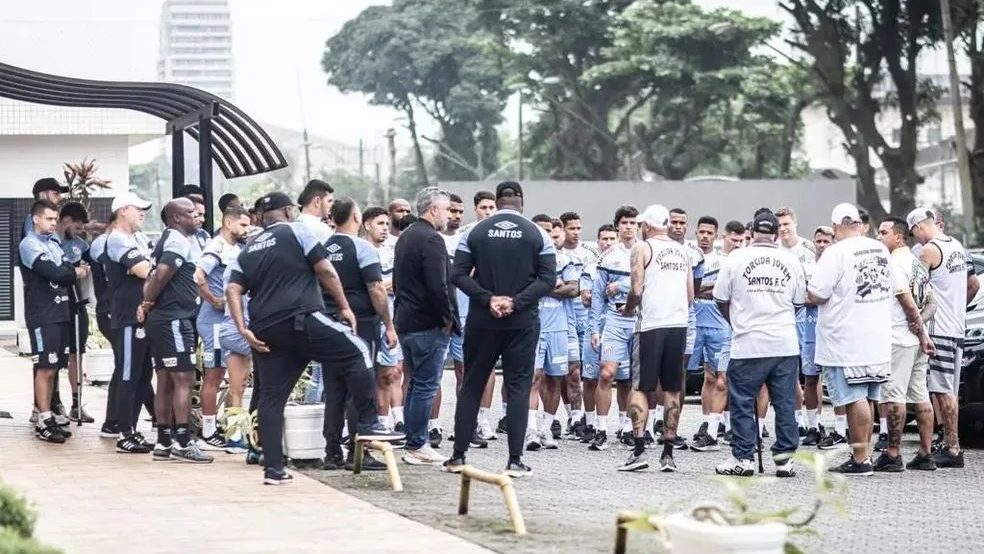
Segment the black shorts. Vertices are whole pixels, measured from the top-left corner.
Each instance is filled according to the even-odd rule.
[[[631,359],[631,369],[634,390],[644,392],[653,392],[659,384],[665,392],[681,392],[684,377],[683,360],[686,345],[687,327],[675,327],[653,329],[639,333],[635,341]]]
[[[148,374],[151,367],[151,347],[149,338],[145,327],[137,326],[126,326],[117,330],[118,336],[118,342],[114,350],[115,367],[120,368],[120,381],[130,382],[139,379],[141,375]]]
[[[356,333],[368,346],[371,360],[375,361],[381,342],[381,335],[380,331],[381,323],[379,317],[374,318],[358,319],[356,323]]]
[[[33,368],[38,369],[59,369],[67,367],[69,349],[70,329],[70,324],[66,322],[47,324],[29,329]]]
[[[88,313],[83,307],[79,318],[80,342],[81,352],[86,353],[86,345],[89,335],[89,324]],[[76,353],[75,324],[75,314],[73,311],[72,320],[68,323],[69,331],[69,352],[73,354]]]
[[[194,319],[148,321],[145,327],[150,342],[155,370],[184,371],[196,371],[196,355],[197,338]]]

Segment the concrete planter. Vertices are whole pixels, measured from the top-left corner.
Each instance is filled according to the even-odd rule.
[[[324,404],[311,404],[309,405],[289,405],[285,408],[284,417],[284,440],[285,454],[292,459],[318,459],[324,456],[326,442],[323,435],[324,409]]]
[[[782,523],[770,523],[751,525],[727,526],[695,520],[685,514],[672,514],[662,521],[674,554],[783,554],[789,527]]]
[[[114,357],[112,349],[93,349],[87,351],[84,356],[83,365],[83,370],[90,384],[97,385],[108,385],[112,378],[114,367]]]

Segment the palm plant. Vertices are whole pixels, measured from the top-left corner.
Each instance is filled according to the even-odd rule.
[[[95,164],[96,160],[84,158],[80,163],[65,163],[63,174],[65,178],[65,182],[69,190],[68,194],[70,199],[81,203],[85,208],[87,212],[91,211],[91,204],[90,197],[98,190],[111,189],[110,180],[100,178],[95,176],[99,168]]]

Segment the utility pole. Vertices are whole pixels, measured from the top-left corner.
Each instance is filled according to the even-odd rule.
[[[524,164],[523,157],[524,151],[523,138],[523,109],[522,105],[523,101],[523,92],[521,88],[519,91],[518,104],[518,134],[517,138],[518,154],[518,180],[521,181],[524,179]]]
[[[972,181],[967,150],[966,134],[963,120],[959,76],[957,70],[953,42],[953,33],[949,0],[941,0],[940,3],[944,36],[946,45],[948,66],[950,95],[954,120],[955,145],[961,188],[962,215],[967,235],[964,239],[964,244],[973,244],[977,234],[974,210],[972,187]]]
[[[311,178],[310,146],[310,141],[309,141],[307,128],[305,127],[303,130],[303,144],[305,160],[305,183],[310,182]]]
[[[383,202],[389,202],[393,190],[395,190],[396,176],[396,155],[395,138],[396,134],[393,128],[389,128],[384,135],[388,142],[389,159],[390,163],[388,182],[387,186],[384,190]]]

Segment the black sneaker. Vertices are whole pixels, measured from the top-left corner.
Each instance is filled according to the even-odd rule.
[[[817,446],[822,438],[819,430],[812,428],[808,430],[801,443],[804,446]]]
[[[68,416],[69,419],[74,422],[78,422],[81,418],[82,423],[94,423],[95,420],[87,413],[84,409],[77,406],[73,406],[70,410]]]
[[[442,465],[442,471],[450,473],[461,473],[466,465],[465,459],[462,457],[453,457],[444,461]]]
[[[478,436],[478,431],[476,430],[470,442],[470,446],[473,448],[483,449],[488,447],[488,441]]]
[[[50,417],[43,421],[44,427],[35,426],[35,436],[44,441],[58,444],[62,444],[66,442],[66,437],[61,432],[53,417]]]
[[[949,449],[944,449],[932,455],[937,468],[964,468],[964,456],[962,451],[957,454],[953,454]]]
[[[151,442],[146,439],[142,433],[138,432],[134,432],[133,435],[135,439],[143,445],[148,448],[148,452],[152,450],[155,445]]]
[[[227,444],[226,439],[216,430],[212,435],[204,439],[203,437],[201,449],[205,451],[225,451]]]
[[[589,445],[589,450],[596,451],[603,451],[608,449],[607,438],[607,431],[597,431],[594,435],[593,439]]]
[[[672,440],[673,448],[679,450],[688,450],[688,443],[683,437],[679,435]],[[665,441],[664,437],[660,436],[656,441],[658,445],[663,445]]]
[[[270,468],[266,468],[264,471],[264,479],[263,481],[264,485],[285,485],[291,483],[293,479],[292,475],[291,475],[284,470],[278,470]]]
[[[119,433],[118,425],[109,423],[105,423],[101,426],[99,434],[101,438],[112,439],[118,439]]]
[[[363,455],[362,471],[385,471],[388,469],[386,464],[372,457],[367,449]],[[345,466],[345,470],[354,471],[354,454],[350,451],[349,455],[346,457]]]
[[[909,470],[928,471],[936,471],[937,466],[931,454],[923,454],[917,453],[910,462],[907,463],[905,467]]]
[[[150,453],[153,448],[149,448],[141,442],[134,432],[118,439],[116,443],[116,451],[119,453],[142,454]]]
[[[645,433],[644,438],[646,448],[651,448],[655,446],[655,439],[651,432],[648,429]]]
[[[870,461],[870,459],[860,463],[855,461],[852,455],[843,463],[841,465],[829,468],[829,472],[839,473],[848,476],[872,476],[874,473],[874,469]]]
[[[901,456],[895,457],[891,457],[888,453],[883,451],[873,465],[873,470],[877,472],[890,472],[894,473],[903,472],[904,470],[903,464]]]
[[[368,429],[356,433],[356,441],[363,440],[388,442],[397,441],[405,439],[405,434],[390,430],[384,426],[378,423],[376,423]]]
[[[334,454],[327,454],[323,460],[321,466],[321,470],[332,471],[345,469],[345,456],[341,453],[336,453]]]
[[[724,434],[720,439],[720,441],[724,443],[730,445],[732,442],[733,438],[733,434],[732,430],[727,430]]]
[[[800,438],[801,438],[805,437],[808,431],[808,429],[807,428],[803,426],[799,426],[798,429],[798,434]]]
[[[634,442],[634,433],[627,431],[623,431],[619,438],[619,442],[627,446],[633,447],[635,443]]]
[[[719,440],[723,438],[726,432],[725,427],[723,422],[719,422],[717,429],[716,436],[715,438],[719,439]]]
[[[588,444],[592,443],[596,434],[596,429],[592,426],[586,426],[583,431],[580,440],[580,442],[584,444]]]
[[[649,462],[644,452],[638,456],[631,452],[630,455],[626,461],[616,469],[621,472],[630,472],[643,470],[649,468]]]
[[[707,431],[707,423],[701,425],[701,427],[694,441],[690,446],[691,449],[702,452],[711,451],[718,451],[720,448],[718,441],[710,436]]]
[[[834,449],[843,444],[847,443],[846,439],[835,430],[830,432],[827,436],[820,440],[817,446],[819,449],[824,450]]]
[[[568,440],[581,440],[584,434],[586,427],[582,419],[577,421],[573,422],[564,438]]]
[[[881,433],[878,435],[878,439],[873,446],[873,450],[877,452],[883,452],[887,450],[888,444],[888,433]],[[877,462],[876,465],[877,468]]]
[[[658,420],[654,422],[653,431],[654,435],[659,435],[663,434],[665,429],[665,425],[663,420]]]
[[[659,472],[677,472],[677,467],[674,460],[672,455],[669,454],[661,456],[659,463]]]
[[[558,420],[554,419],[550,427],[550,431],[552,435],[554,440],[559,440],[562,435],[562,428],[561,424]]]
[[[507,433],[506,417],[502,417],[498,422],[496,430],[496,433],[505,434]]]
[[[165,445],[158,443],[153,448],[152,460],[157,461],[171,461],[171,450],[170,445],[165,446]]]
[[[250,446],[247,451],[245,460],[247,465],[262,465],[263,457],[262,452]]]
[[[401,421],[402,422],[396,422],[394,426],[394,431],[405,434],[405,423]]]
[[[931,447],[934,454],[942,451],[946,449],[946,445],[942,431],[936,435],[938,436],[933,440]]]
[[[428,437],[429,443],[432,448],[439,448],[443,439],[443,434],[441,428],[434,428],[429,431]]]
[[[521,461],[517,462],[509,462],[505,469],[505,474],[513,478],[520,478],[532,475],[533,470]]]

